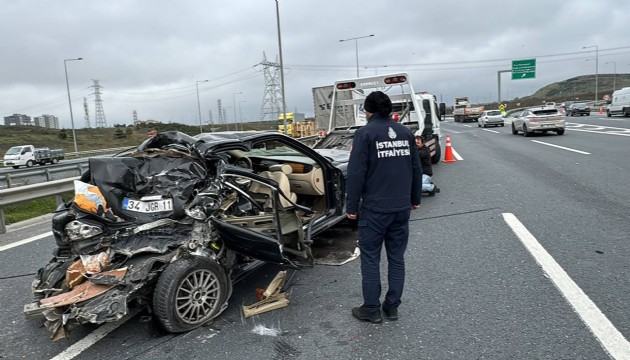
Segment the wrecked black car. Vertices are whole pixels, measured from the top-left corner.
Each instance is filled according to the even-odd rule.
[[[75,184],[75,196],[72,202],[61,206],[53,217],[52,225],[57,247],[52,260],[38,271],[32,286],[35,299],[23,309],[27,315],[43,315],[54,340],[65,337],[73,324],[115,322],[127,314],[131,305],[150,306],[154,316],[166,331],[185,332],[200,326],[219,315],[226,307],[232,291],[232,279],[254,263],[269,262],[293,268],[311,267],[315,261],[312,250],[313,238],[345,218],[345,169],[349,154],[341,150],[316,151],[296,140],[277,133],[254,132],[208,133],[192,137],[179,132],[166,132],[148,139],[135,150],[112,157],[90,158],[88,171]]]

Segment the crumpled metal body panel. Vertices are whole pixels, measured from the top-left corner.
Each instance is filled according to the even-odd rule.
[[[88,279],[88,280],[76,286],[67,292],[40,300],[40,304],[45,307],[61,307],[85,301],[96,297],[104,293],[115,285],[105,285],[94,283]],[[119,280],[123,278],[127,271],[127,269],[123,268],[100,273],[98,275],[110,275]]]
[[[182,219],[185,215],[182,207],[193,198],[196,190],[200,189],[206,181],[207,172],[205,167],[195,158],[170,151],[171,152],[160,152],[150,155],[144,154],[134,157],[90,158],[89,162],[92,183],[99,187],[106,199],[114,214],[128,221],[139,223],[147,223],[163,218]],[[144,196],[154,196],[158,195],[173,198],[173,209],[168,211],[149,213],[134,212],[122,208],[124,198],[140,199]]]
[[[162,254],[175,249],[190,240],[192,226],[187,224],[165,227],[158,228],[135,234],[131,234],[124,236],[119,236],[116,242],[112,243],[110,247],[114,252],[131,257],[137,254],[144,253],[149,253]]]

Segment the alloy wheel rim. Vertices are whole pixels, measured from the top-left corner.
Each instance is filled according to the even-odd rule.
[[[214,273],[206,269],[199,269],[190,273],[180,284],[176,294],[176,312],[178,316],[184,323],[195,325],[206,321],[211,313],[219,306],[218,302],[220,294],[220,287],[218,278]]]

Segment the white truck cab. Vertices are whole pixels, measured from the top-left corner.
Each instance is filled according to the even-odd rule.
[[[438,163],[441,155],[440,113],[435,96],[425,92],[416,92],[407,72],[336,81],[332,93],[330,117],[327,136],[314,146],[318,148],[349,147],[355,130],[366,123],[363,107],[364,100],[370,92],[378,90],[387,94],[392,102],[392,117],[400,123],[407,126],[414,133],[419,130],[423,135],[426,145],[430,148],[433,164]]]
[[[50,150],[49,148],[36,148],[32,145],[24,145],[20,146],[15,146],[8,149],[4,156],[4,166],[11,166],[16,169],[21,166],[25,166],[29,168],[36,164],[45,165],[43,164],[50,163],[55,164],[60,160],[64,159],[64,153],[63,149]]]

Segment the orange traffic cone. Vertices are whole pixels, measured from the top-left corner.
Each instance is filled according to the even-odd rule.
[[[455,162],[457,161],[454,157],[453,155],[450,137],[450,135],[446,135],[446,143],[445,154],[443,162],[446,163]]]
[[[599,115],[603,115],[604,114],[603,107],[604,106],[600,106],[599,111]]]

